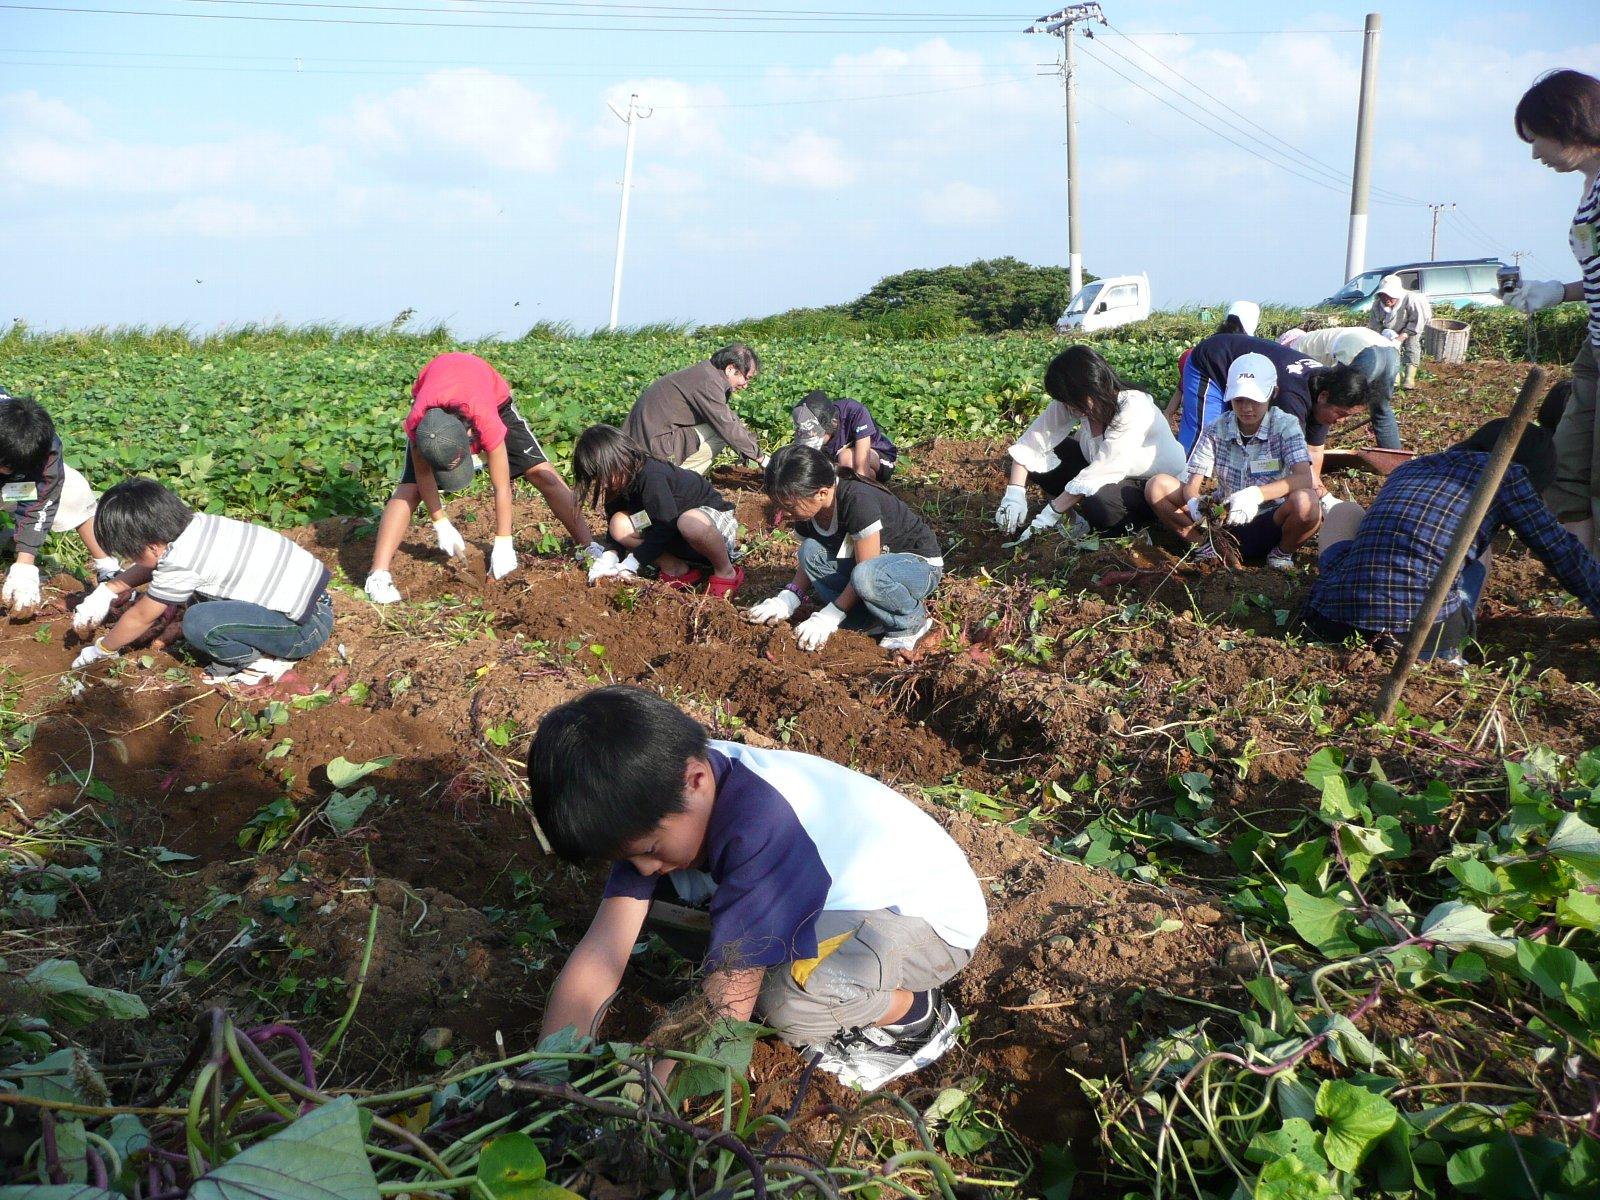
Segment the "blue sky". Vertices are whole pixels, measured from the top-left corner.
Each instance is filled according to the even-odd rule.
[[[539,318],[600,326],[609,306],[624,128],[606,109],[636,90],[654,113],[640,126],[622,321],[715,321],[849,299],[891,271],[1004,255],[1050,264],[1066,262],[1060,82],[1048,69],[1057,44],[1019,31],[1036,12],[1006,0],[714,0],[663,30],[667,0],[639,7],[525,0],[342,0],[254,5],[231,0],[74,0],[82,7],[206,15],[177,18],[49,11],[60,0],[30,0],[45,11],[0,8],[0,318],[46,328],[181,323],[202,331],[246,321],[385,323],[404,308],[468,335],[520,333]],[[1081,47],[1080,162],[1086,268],[1101,274],[1148,271],[1158,307],[1247,297],[1308,303],[1336,289],[1343,272],[1350,171],[1361,36],[1364,4],[1112,3],[1109,29]],[[1441,257],[1531,251],[1531,277],[1574,276],[1565,238],[1577,184],[1534,164],[1510,127],[1515,100],[1539,72],[1560,65],[1600,72],[1591,0],[1515,4],[1408,3],[1384,12],[1374,183],[1392,201],[1373,205],[1368,265],[1427,256],[1430,200],[1459,205],[1441,224]],[[1305,180],[1206,131],[1169,104],[1251,145],[1292,146]]]

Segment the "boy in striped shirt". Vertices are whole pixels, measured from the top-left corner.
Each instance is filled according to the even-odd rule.
[[[247,686],[278,679],[298,661],[316,651],[330,637],[333,621],[328,571],[318,559],[277,532],[222,516],[195,513],[178,496],[151,479],[133,478],[115,486],[102,497],[94,524],[95,535],[111,553],[133,560],[133,566],[89,595],[74,612],[74,628],[83,634],[105,620],[114,601],[144,585],[145,592],[109,631],[84,648],[72,663],[75,670],[112,656],[148,635],[172,605],[189,605],[182,618],[183,637],[206,665],[208,682]]]

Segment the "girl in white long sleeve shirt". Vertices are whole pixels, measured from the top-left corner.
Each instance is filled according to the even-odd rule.
[[[1032,521],[1030,536],[1058,524],[1068,513],[1075,513],[1088,528],[1119,533],[1154,524],[1154,515],[1144,496],[1144,483],[1156,474],[1181,473],[1185,457],[1163,414],[1148,394],[1127,387],[1097,352],[1081,343],[1061,352],[1046,369],[1045,389],[1053,401],[1009,450],[1012,462],[1006,494],[995,519],[1003,533],[1017,533],[1028,517],[1027,485],[1031,482],[1043,492],[1046,501]]]

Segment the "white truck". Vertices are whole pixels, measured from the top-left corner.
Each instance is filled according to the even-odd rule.
[[[1145,319],[1151,314],[1151,294],[1147,274],[1103,278],[1087,284],[1075,295],[1055,326],[1058,333],[1104,330]]]

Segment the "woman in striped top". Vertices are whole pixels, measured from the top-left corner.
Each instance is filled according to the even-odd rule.
[[[1557,172],[1581,174],[1584,190],[1568,236],[1581,270],[1581,279],[1571,283],[1547,280],[1528,283],[1509,296],[1509,304],[1528,314],[1569,300],[1583,300],[1588,306],[1588,333],[1572,365],[1572,397],[1555,435],[1556,458],[1555,479],[1543,495],[1559,519],[1593,553],[1597,547],[1597,521],[1600,517],[1600,438],[1597,434],[1597,355],[1600,351],[1600,79],[1574,70],[1559,70],[1543,76],[1521,99],[1514,114],[1517,133],[1530,144],[1533,158]]]

